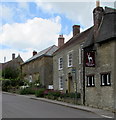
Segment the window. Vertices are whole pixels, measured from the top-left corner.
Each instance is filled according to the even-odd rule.
[[[95,85],[94,79],[94,75],[90,75],[88,76],[87,77],[87,87],[94,87]]]
[[[81,82],[81,70],[79,70],[78,74],[78,78],[80,84]]]
[[[29,75],[29,82],[32,82],[32,75]]]
[[[104,73],[102,74],[101,75],[101,86],[110,86],[111,85],[110,78],[110,73]]]
[[[59,70],[63,69],[63,58],[59,58]]]
[[[72,52],[71,51],[68,55],[68,67],[72,67],[72,64],[73,60],[72,62],[73,58]]]
[[[61,75],[59,78],[59,90],[63,90],[63,77]]]
[[[82,50],[83,46],[84,43],[80,45],[79,50],[79,64],[82,64],[82,57],[83,57],[82,53],[83,49]]]
[[[81,48],[79,48],[79,64],[81,64]]]

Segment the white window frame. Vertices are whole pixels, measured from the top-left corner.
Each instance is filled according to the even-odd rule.
[[[68,60],[67,64],[68,62],[68,67],[72,67],[73,65],[73,53],[74,52],[70,51],[67,56],[67,62]],[[72,55],[72,59],[70,59],[69,60],[70,55]],[[70,60],[71,60],[71,64],[70,65]]]
[[[59,79],[59,90],[63,90],[63,76],[60,76]]]
[[[87,87],[94,87],[95,86],[95,82],[94,75],[87,75]],[[91,80],[92,84],[90,86],[90,81],[89,77],[92,77],[92,82]]]
[[[32,80],[32,75],[29,75],[29,81],[31,84]]]
[[[62,70],[63,68],[63,58],[61,56],[58,60],[58,66],[59,70]],[[62,62],[61,60],[62,58]]]
[[[111,82],[110,82],[110,73],[103,73],[101,74],[101,86],[110,86],[111,85]],[[106,82],[105,82],[105,80],[104,80],[104,75],[107,75],[107,79],[106,79]],[[105,83],[106,83],[106,84]]]
[[[79,64],[81,64],[82,63],[81,58],[82,57],[81,52],[81,48],[79,48]]]
[[[79,70],[78,73],[78,78],[80,84],[81,82],[81,70]]]

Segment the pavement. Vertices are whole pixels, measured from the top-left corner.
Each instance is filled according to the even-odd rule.
[[[80,105],[76,105],[68,103],[55,100],[52,100],[44,98],[39,98],[33,95],[22,95],[11,93],[5,92],[1,92],[5,94],[10,94],[14,95],[18,96],[16,95],[26,97],[30,99],[38,100],[47,102],[60,105],[72,108],[85,111],[94,113],[101,116],[105,118],[114,118],[114,120],[116,120],[116,118],[114,117],[116,117],[113,112],[107,110],[99,109],[87,106]]]

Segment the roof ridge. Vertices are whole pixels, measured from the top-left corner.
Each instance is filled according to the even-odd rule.
[[[52,47],[48,47],[49,49],[44,53],[47,54],[47,52],[51,50],[55,45],[50,46]]]
[[[85,33],[92,29],[94,27],[92,26],[87,29],[76,35],[71,37],[66,43],[53,53],[56,53],[61,50],[68,44],[71,42],[72,43],[74,41],[71,41],[77,37],[80,37]]]

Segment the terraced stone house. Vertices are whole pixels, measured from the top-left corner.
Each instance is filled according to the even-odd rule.
[[[116,9],[105,7],[105,9],[103,9],[103,8],[99,6],[95,8],[93,12],[94,20],[94,25],[85,43],[83,49],[84,47],[85,59],[85,64],[84,68],[85,72],[85,79],[84,77],[85,84],[85,88],[84,92],[85,96],[85,104],[91,106],[100,108],[109,109],[113,111],[116,111]]]
[[[82,104],[99,108],[108,109],[113,110],[111,111],[116,111],[116,10],[112,8],[105,7],[105,8],[100,7],[98,0],[96,6],[96,7],[93,11],[93,26],[85,31],[80,33],[79,30],[79,25],[73,26],[73,37],[55,52],[53,58],[53,70],[54,72],[53,77],[53,81],[54,89],[63,91],[64,92],[80,92],[81,94],[81,104]]]
[[[29,81],[30,82],[34,81],[39,80],[40,84],[45,87],[48,88],[49,85],[53,85],[53,59],[52,55],[58,48],[58,47],[54,45],[52,46],[51,46],[37,53],[36,51],[33,51],[33,56],[26,61],[21,65],[22,70],[22,74],[24,77],[24,79]]]
[[[14,69],[17,70],[21,71],[21,66],[20,66],[23,62],[23,60],[19,54],[16,58],[15,55],[15,53],[13,53],[12,56],[12,60],[9,61],[4,63],[1,63],[1,68],[0,68],[2,71],[7,68],[9,68],[9,67]]]

